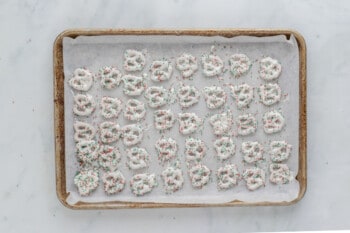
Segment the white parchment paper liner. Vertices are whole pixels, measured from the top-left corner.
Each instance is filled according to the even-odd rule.
[[[104,193],[102,180],[97,190],[87,197],[81,197],[78,193],[73,181],[74,176],[79,168],[75,154],[75,144],[73,138],[73,120],[82,120],[93,124],[96,128],[103,120],[98,110],[91,117],[83,118],[74,116],[72,110],[74,92],[65,81],[65,133],[66,189],[70,194],[67,199],[68,203],[73,204],[79,201],[90,202],[115,201],[171,203],[223,203],[235,200],[250,202],[271,201],[275,202],[290,201],[296,198],[299,192],[299,183],[295,180],[286,185],[273,185],[268,181],[269,145],[270,140],[284,140],[293,145],[291,157],[286,162],[295,175],[298,171],[299,105],[299,58],[297,42],[293,36],[288,40],[285,36],[259,37],[241,36],[232,38],[192,36],[81,36],[74,39],[65,37],[63,43],[64,71],[66,81],[70,78],[74,70],[79,67],[86,67],[96,74],[102,66],[116,66],[124,73],[122,68],[123,54],[126,49],[134,49],[146,51],[147,63],[145,69],[137,74],[149,74],[148,70],[152,60],[166,58],[170,60],[175,68],[175,59],[184,52],[192,53],[199,59],[201,55],[212,51],[224,60],[226,69],[228,69],[228,57],[235,53],[245,53],[253,63],[252,69],[247,75],[237,79],[232,78],[228,70],[220,76],[224,79],[203,77],[201,67],[195,74],[193,80],[182,80],[178,71],[174,69],[173,77],[168,81],[160,84],[148,80],[148,85],[162,85],[167,88],[173,87],[177,88],[180,82],[187,84],[194,85],[201,91],[205,86],[218,85],[223,86],[228,95],[227,108],[231,109],[234,118],[243,113],[252,113],[256,115],[258,122],[257,132],[253,136],[239,137],[233,137],[236,145],[236,154],[229,162],[221,163],[214,156],[215,152],[212,143],[215,138],[212,133],[212,129],[207,118],[201,131],[191,136],[204,140],[209,149],[203,163],[212,170],[212,181],[201,190],[192,189],[185,164],[184,147],[185,138],[178,133],[178,123],[163,135],[174,138],[179,144],[179,157],[184,175],[185,181],[183,189],[171,195],[165,194],[160,174],[165,166],[158,163],[154,142],[162,136],[154,128],[149,126],[153,124],[153,109],[149,108],[143,125],[146,129],[144,139],[140,146],[146,148],[151,156],[151,166],[144,171],[156,174],[159,185],[150,193],[141,197],[136,197],[131,193],[128,182],[134,173],[125,166],[126,159],[125,148],[121,141],[116,143],[122,153],[122,160],[119,167],[127,180],[126,188],[118,195],[108,196]],[[243,180],[235,187],[226,191],[217,191],[215,171],[221,166],[230,162],[237,164],[241,174],[247,166],[243,164],[240,150],[242,141],[256,140],[264,145],[266,162],[259,164],[267,173],[265,187],[252,192],[247,189]],[[278,82],[282,89],[283,99],[280,103],[271,107],[265,107],[260,103],[256,87],[265,82],[258,77],[259,60],[264,56],[270,56],[279,60],[282,65],[282,73]],[[241,111],[237,109],[228,89],[224,84],[239,84],[244,82],[256,88],[254,92],[255,98],[249,109]],[[286,129],[274,135],[267,135],[263,132],[262,123],[262,114],[271,109],[281,110],[286,119]],[[105,95],[121,98],[125,103],[128,98],[122,94],[122,86],[112,91],[102,90],[96,79],[94,86],[88,93],[94,96],[97,103]],[[221,110],[208,111],[203,96],[201,96],[199,104],[189,108],[187,112],[194,112],[204,118],[208,114],[215,114]],[[116,121],[122,126],[130,123],[121,114]],[[180,106],[176,103],[162,109],[170,108],[176,113],[181,112]],[[136,98],[146,102],[143,96]],[[232,128],[236,131],[236,124]]]

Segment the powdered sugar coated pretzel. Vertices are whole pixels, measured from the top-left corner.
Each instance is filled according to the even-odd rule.
[[[225,134],[229,132],[233,123],[233,117],[230,111],[226,111],[226,112],[220,114],[216,114],[211,117],[210,117],[209,121],[212,126],[213,130],[215,135],[221,135]]]
[[[275,110],[267,112],[263,115],[263,126],[265,133],[270,134],[280,132],[283,128],[285,124],[285,120],[281,113]]]
[[[81,140],[83,141],[79,141],[76,145],[76,150],[77,156],[79,161],[90,164],[91,163],[96,160],[97,160],[98,156],[98,152],[99,146],[97,142],[93,140]]]
[[[102,179],[104,186],[104,191],[109,195],[116,194],[120,192],[124,189],[126,180],[125,179],[123,175],[120,171],[111,171],[113,172],[108,172],[103,174]]]
[[[240,77],[245,74],[249,71],[252,65],[250,59],[244,54],[233,54],[230,58],[229,60],[230,70],[233,76],[237,78]]]
[[[73,111],[76,115],[81,116],[88,116],[90,115],[94,112],[96,104],[92,96],[87,94],[76,94],[74,97],[74,102]]]
[[[158,61],[153,61],[150,68],[151,76],[151,80],[157,82],[166,81],[164,80],[169,80],[172,74],[173,69],[171,64],[169,61],[165,60],[156,60]]]
[[[265,171],[260,168],[255,167],[253,168],[248,168],[244,170],[243,174],[243,178],[246,182],[247,188],[252,191],[253,191],[265,185]]]
[[[75,132],[74,135],[74,139],[76,142],[84,140],[92,140],[95,136],[96,131],[95,130],[93,126],[87,123],[79,121],[76,121],[73,126]]]
[[[155,144],[155,147],[158,153],[158,159],[162,162],[168,161],[176,157],[177,151],[178,151],[178,147],[177,143],[174,139],[170,138],[162,138],[158,140],[157,140]]]
[[[106,97],[102,97],[100,105],[101,107],[101,115],[105,118],[109,119],[111,118],[118,117],[118,116],[122,109],[122,102],[120,99],[116,98],[109,97],[105,96]]]
[[[263,146],[259,143],[255,141],[248,141],[242,143],[241,149],[243,156],[243,160],[247,163],[254,163],[264,159],[263,156],[264,150]]]
[[[257,128],[257,121],[255,117],[251,114],[244,114],[237,117],[237,123],[236,121],[237,127],[237,131],[238,135],[244,136],[249,135],[255,133],[255,132]]]
[[[120,85],[122,76],[122,74],[118,69],[114,67],[107,66],[102,68],[99,71],[99,76],[101,80],[100,82],[102,86],[103,87],[110,90],[115,88]]]
[[[155,174],[141,173],[143,174],[137,174],[132,177],[130,181],[130,186],[132,193],[136,195],[137,196],[142,196],[152,191],[154,187],[155,187],[158,185],[157,183]]]
[[[146,113],[146,111],[145,104],[142,102],[135,99],[131,99],[129,100],[128,100],[125,106],[124,115],[125,118],[132,121],[138,121],[144,118]]]
[[[73,76],[68,82],[70,86],[76,90],[81,91],[87,91],[92,87],[93,81],[93,74],[88,70],[83,68],[79,68],[74,71]]]
[[[203,120],[194,113],[180,113],[178,114],[179,126],[179,132],[184,135],[190,134],[194,132],[203,124]]]
[[[282,70],[281,64],[276,60],[270,57],[266,57],[260,60],[260,68],[259,73],[261,78],[266,81],[272,81],[278,78],[279,77]]]
[[[251,102],[252,102],[254,95],[253,88],[247,84],[245,82],[244,84],[233,86],[231,86],[231,91],[233,98],[234,98],[238,108],[240,109],[243,108],[248,107]]]
[[[99,173],[97,169],[85,169],[80,171],[75,175],[74,180],[74,184],[77,186],[79,194],[82,196],[87,196],[93,192],[98,186],[99,182]]]
[[[207,166],[200,164],[198,164],[193,166],[189,169],[189,174],[191,181],[192,186],[195,188],[199,189],[209,183],[211,171],[210,170]]]
[[[234,143],[233,142],[232,138],[224,136],[214,141],[214,150],[215,148],[217,158],[222,161],[226,160],[235,155],[236,147]]]
[[[158,110],[154,112],[154,116],[155,128],[158,130],[164,130],[172,128],[175,122],[175,117],[171,110]]]
[[[198,69],[197,58],[192,55],[187,53],[183,53],[180,57],[177,58],[176,63],[176,67],[181,73],[181,74],[184,78],[188,78],[192,76]]]
[[[131,124],[131,125],[127,125],[122,128],[123,140],[124,145],[127,146],[131,146],[140,143],[143,138],[143,130],[140,124]]]
[[[266,83],[268,84],[264,84],[259,87],[258,91],[260,98],[261,101],[264,105],[269,106],[279,102],[281,99],[281,89],[279,85],[275,83]]]
[[[99,159],[99,164],[104,170],[108,171],[112,171],[116,170],[117,166],[121,159],[121,155],[120,152],[117,147],[115,147],[107,145],[101,145],[98,152],[99,156],[98,161]]]
[[[189,162],[193,161],[200,162],[205,155],[207,150],[207,148],[203,141],[202,140],[189,137],[185,141],[185,147],[186,161]]]
[[[146,88],[146,86],[144,78],[140,76],[131,75],[127,74],[129,75],[124,75],[122,78],[124,85],[123,91],[125,95],[132,96],[137,96],[141,95]]]
[[[143,148],[137,147],[133,147],[126,150],[127,157],[127,161],[126,164],[131,170],[135,170],[142,169],[148,167],[149,163],[149,155],[147,151]]]
[[[211,54],[206,54],[201,57],[201,61],[204,75],[208,77],[212,77],[220,74],[223,70],[224,64],[222,60],[219,56]]]
[[[121,132],[120,131],[120,125],[113,122],[108,122],[108,121],[100,124],[100,140],[104,143],[110,143],[118,141]]]
[[[272,162],[281,162],[287,160],[291,154],[292,146],[285,141],[272,141],[270,144],[270,157]]]
[[[290,170],[288,166],[285,164],[271,164],[270,167],[270,178],[269,176],[270,182],[277,184],[286,184],[291,182],[294,178],[293,174]]]
[[[217,172],[217,179],[218,183],[217,185],[219,189],[227,189],[231,188],[236,185],[237,185],[240,178],[240,174],[236,165],[234,164],[228,164],[223,167],[220,167]]]
[[[134,71],[141,71],[144,67],[146,63],[145,55],[140,51],[129,49],[124,52],[124,69],[127,71],[133,72]]]
[[[197,103],[198,103],[200,96],[198,89],[193,86],[185,85],[183,85],[178,89],[177,94],[178,100],[181,107],[186,108],[187,108]]]
[[[165,185],[165,189],[166,193],[173,193],[181,189],[183,185],[184,181],[183,174],[181,169],[177,167],[170,166],[163,170],[163,171],[161,175],[163,179]]]
[[[158,86],[154,86],[150,87],[146,90],[144,95],[147,101],[148,101],[148,105],[153,108],[158,108],[164,105],[168,102],[169,98],[168,89],[167,91],[164,87]]]
[[[213,109],[218,108],[224,105],[227,99],[227,97],[226,93],[221,87],[217,86],[207,86],[209,87],[204,87],[203,92],[207,107],[210,109]]]

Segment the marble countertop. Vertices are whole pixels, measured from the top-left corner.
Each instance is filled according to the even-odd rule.
[[[0,232],[142,232],[211,232],[274,231],[350,229],[348,218],[350,183],[349,167],[350,163],[349,149],[345,146],[350,138],[350,95],[348,91],[350,83],[350,42],[350,1],[321,1],[317,0],[301,1],[220,1],[191,1],[185,0],[159,1],[75,1],[1,0],[0,5],[0,27],[1,31],[0,50],[0,102],[1,110],[0,133],[1,154],[0,221]],[[308,50],[308,185],[305,197],[296,205],[281,207],[258,207],[120,210],[98,211],[74,211],[66,208],[57,199],[55,189],[53,112],[53,82],[52,49],[54,39],[62,31],[69,28],[293,28],[305,36]]]

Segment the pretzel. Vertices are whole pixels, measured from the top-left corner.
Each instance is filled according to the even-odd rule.
[[[135,170],[142,169],[148,167],[149,163],[149,155],[147,151],[143,148],[137,147],[133,147],[126,150],[127,158],[127,160],[126,165],[130,168],[128,169]]]
[[[150,69],[151,75],[151,80],[155,82],[159,82],[167,80],[169,80],[172,74],[172,70],[173,70],[172,66],[170,62],[166,60],[156,60],[158,61],[153,61],[153,62]]]
[[[84,141],[79,141],[76,145],[76,151],[79,162],[80,161],[84,163],[90,164],[96,160],[97,160],[98,156],[98,152],[99,146],[97,142],[93,140],[82,140]]]
[[[179,113],[178,115],[180,127],[179,128],[179,132],[184,135],[190,134],[194,132],[203,124],[203,120],[194,113]]]
[[[118,117],[118,116],[122,109],[122,102],[121,100],[117,98],[107,97],[102,97],[100,105],[101,105],[101,115],[105,118],[109,119],[111,118]]]
[[[98,186],[99,182],[99,173],[97,169],[91,169],[85,170],[85,169],[78,172],[77,173],[74,178],[74,184],[77,186],[79,194],[82,196],[87,196],[93,192]]]
[[[200,162],[205,155],[207,150],[207,148],[203,141],[199,139],[191,138],[192,137],[185,139],[185,150],[186,158],[187,162],[193,161]]]
[[[87,91],[92,87],[93,81],[93,74],[87,69],[83,68],[79,68],[74,71],[73,76],[68,82],[70,86],[74,89],[78,91]]]
[[[221,87],[217,86],[207,86],[209,87],[204,87],[203,92],[207,107],[210,109],[215,109],[220,107],[224,105],[227,99],[227,96],[225,92]]]
[[[146,100],[148,101],[148,105],[152,108],[158,108],[164,105],[168,102],[169,99],[168,90],[160,86],[154,86],[150,87],[146,90],[144,95]]]
[[[285,164],[278,164],[272,163],[274,164],[270,164],[270,175],[269,179],[271,183],[278,184],[286,184],[291,182],[294,178],[293,174],[290,170],[288,166]]]
[[[96,131],[95,130],[93,126],[87,123],[79,121],[76,121],[73,126],[75,132],[74,135],[74,140],[77,142],[84,140],[92,140],[95,136]]]
[[[269,84],[264,84],[259,87],[258,92],[261,101],[264,105],[269,106],[274,105],[272,104],[278,103],[281,99],[281,89],[279,85],[274,83],[267,83]]]
[[[247,84],[244,83],[244,84],[233,86],[231,86],[231,93],[233,97],[234,98],[238,108],[241,109],[249,106],[249,105],[252,101],[254,96],[253,92],[253,88]]]
[[[238,78],[247,73],[250,69],[252,65],[250,59],[244,54],[233,54],[230,58],[229,60],[230,70],[232,74],[234,77]]]
[[[292,147],[293,146],[289,144],[285,141],[272,141],[270,144],[270,157],[272,162],[280,162],[284,161],[288,159],[291,153]]]
[[[95,108],[95,102],[92,96],[87,94],[76,94],[74,97],[74,102],[73,111],[76,115],[81,116],[88,116],[92,114],[94,112]]]
[[[173,193],[181,189],[183,185],[184,181],[184,180],[181,168],[169,166],[163,171],[161,175],[163,179],[165,186],[165,190],[167,194]]]
[[[129,99],[125,106],[124,115],[125,118],[131,121],[138,121],[144,118],[146,113],[145,104],[142,102],[135,99]]]
[[[228,111],[220,114],[216,114],[211,117],[210,117],[209,121],[213,128],[214,134],[217,135],[221,135],[225,134],[229,132],[233,123],[233,119],[232,115],[230,111]]]
[[[171,110],[158,110],[154,112],[154,116],[155,128],[158,130],[164,130],[172,128],[175,122],[175,117]]]
[[[127,71],[131,72],[136,71],[140,71],[144,68],[146,61],[144,54],[142,52],[135,50],[129,49],[124,52],[124,69]]]
[[[174,139],[170,138],[162,138],[158,140],[157,140],[155,144],[155,147],[158,153],[158,159],[162,162],[168,161],[176,157],[177,151],[178,151],[178,147],[177,143]]]
[[[259,143],[255,141],[248,141],[242,143],[241,149],[243,156],[243,158],[244,162],[249,163],[254,163],[260,161],[264,159],[263,156],[264,150],[263,146]]]
[[[180,71],[181,75],[185,78],[189,78],[198,70],[197,59],[193,55],[185,53],[184,53],[179,57],[177,58],[176,63],[176,68]]]
[[[240,174],[235,164],[228,164],[223,167],[220,167],[217,172],[217,177],[218,185],[217,183],[218,188],[222,190],[231,188],[236,185],[237,185],[240,178]]]
[[[282,69],[281,65],[277,60],[273,59],[270,57],[266,57],[260,60],[260,71],[259,69],[260,78],[261,78],[266,81],[272,81],[278,78],[280,75]]]
[[[99,76],[101,80],[100,82],[103,88],[110,90],[115,88],[120,85],[120,84],[122,80],[122,74],[117,68],[108,66],[106,66],[99,70]]]
[[[104,191],[105,191],[107,195],[111,195],[116,194],[120,192],[124,189],[125,183],[126,181],[123,175],[120,171],[111,171],[113,172],[108,172],[103,174],[102,179],[104,186]]]
[[[285,124],[285,120],[281,113],[275,110],[267,112],[263,115],[263,126],[265,133],[270,134],[276,133],[281,131],[283,128]]]
[[[124,75],[122,78],[124,85],[123,91],[125,95],[132,96],[137,96],[141,95],[144,90],[146,89],[146,85],[143,77],[139,76],[131,75],[127,74],[129,75]]]
[[[158,185],[157,183],[155,174],[141,173],[143,174],[137,174],[132,177],[130,181],[130,186],[132,193],[136,195],[137,196],[142,196],[152,191],[154,187],[155,187]]]
[[[257,128],[257,121],[255,117],[251,114],[244,114],[237,117],[237,131],[238,135],[245,136],[255,133]]]
[[[244,170],[243,174],[243,178],[246,182],[247,188],[252,191],[253,191],[261,187],[261,186],[265,186],[265,171],[259,168],[255,167],[253,168],[248,168]]]
[[[235,155],[236,146],[234,144],[232,138],[228,137],[222,137],[214,141],[214,150],[215,148],[217,158],[221,161],[224,161]]]
[[[117,147],[115,147],[107,145],[101,145],[98,152],[99,156],[99,164],[104,170],[108,171],[112,171],[116,170],[117,166],[121,159],[121,155]]]
[[[122,128],[123,136],[123,142],[125,146],[131,146],[140,143],[143,137],[143,131],[140,125],[136,124],[130,124],[132,125],[127,125]]]
[[[199,92],[194,86],[184,85],[178,89],[177,95],[180,106],[184,108],[187,108],[199,102],[200,94]]]
[[[192,166],[189,170],[189,174],[192,186],[195,188],[200,189],[208,183],[210,179],[210,176],[211,172],[209,168],[204,165],[200,164],[199,164]]]
[[[206,54],[201,57],[201,61],[204,75],[208,77],[212,77],[220,74],[223,70],[224,64],[221,58],[218,56],[211,54]]]
[[[100,124],[100,140],[104,143],[110,143],[118,141],[118,140],[120,136],[120,125],[113,122],[108,122],[108,121]]]

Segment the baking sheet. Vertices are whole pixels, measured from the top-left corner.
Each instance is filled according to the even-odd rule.
[[[284,98],[280,103],[271,107],[266,107],[261,104],[255,89],[255,98],[249,109],[241,111],[237,109],[232,97],[228,96],[227,106],[233,114],[234,118],[243,113],[255,113],[258,121],[258,130],[253,136],[233,137],[237,148],[236,155],[229,161],[238,165],[240,172],[248,166],[243,164],[241,154],[239,150],[243,141],[257,140],[264,145],[265,151],[268,151],[270,140],[285,140],[294,147],[287,163],[296,176],[298,170],[299,106],[299,58],[297,42],[292,35],[289,40],[285,36],[261,37],[255,37],[241,36],[233,38],[193,36],[122,36],[81,36],[74,39],[64,37],[63,44],[64,73],[66,82],[77,67],[85,67],[96,73],[103,66],[117,66],[122,72],[123,54],[126,49],[145,50],[147,62],[144,70],[138,74],[149,74],[148,68],[152,61],[164,57],[169,59],[174,66],[176,57],[187,51],[199,58],[202,54],[212,52],[220,56],[225,62],[225,68],[228,69],[228,57],[235,53],[244,53],[252,60],[253,64],[252,68],[247,75],[238,79],[232,78],[228,70],[218,78],[207,78],[202,75],[201,68],[195,74],[193,80],[181,80],[179,72],[175,69],[172,77],[169,81],[160,83],[167,88],[172,87],[176,89],[181,82],[190,85],[194,85],[201,91],[205,86],[218,85],[222,86],[229,96],[229,89],[224,84],[239,84],[244,82],[256,87],[265,82],[258,77],[258,61],[264,56],[270,56],[279,60],[282,65],[282,72],[278,82],[281,87]],[[201,138],[209,148],[202,162],[212,170],[212,182],[200,190],[192,189],[185,164],[184,145],[185,138],[178,133],[178,122],[171,130],[164,133],[164,135],[175,139],[179,145],[178,156],[180,160],[185,179],[184,188],[173,194],[166,194],[159,174],[166,167],[159,163],[154,144],[161,136],[157,130],[146,125],[153,125],[153,109],[149,108],[143,125],[148,129],[140,146],[145,148],[151,155],[150,167],[146,170],[151,173],[156,173],[159,185],[151,193],[141,197],[135,197],[131,192],[128,185],[121,193],[113,196],[105,195],[101,181],[97,190],[87,197],[80,197],[73,182],[74,174],[79,169],[75,154],[75,143],[73,139],[73,123],[76,118],[90,123],[96,127],[104,121],[97,110],[91,117],[85,118],[75,117],[72,111],[74,93],[65,81],[65,133],[66,189],[70,194],[67,199],[68,203],[73,204],[79,201],[90,202],[113,201],[144,202],[173,203],[222,203],[238,200],[248,202],[271,201],[275,202],[290,201],[296,198],[299,192],[299,182],[295,180],[289,184],[280,186],[269,183],[268,174],[269,154],[265,153],[266,162],[258,165],[266,170],[267,174],[265,187],[252,192],[245,187],[245,183],[242,179],[237,187],[224,191],[217,191],[215,174],[216,170],[228,162],[222,163],[215,158],[212,143],[215,137],[206,117],[203,130],[190,136]],[[271,109],[281,109],[286,119],[286,128],[281,132],[274,135],[266,135],[262,128],[262,114]],[[112,91],[103,90],[96,79],[94,86],[88,93],[94,96],[97,103],[105,95],[121,98],[126,102],[127,97],[122,94],[122,86]],[[120,140],[117,144],[122,154],[122,160],[118,166],[128,181],[135,174],[125,166],[126,159],[124,146]],[[200,102],[187,110],[203,117],[209,113],[202,95]],[[176,102],[168,107],[176,113],[182,111]],[[117,121],[121,126],[131,124],[120,115]],[[221,110],[210,110],[210,114],[217,114]],[[159,84],[148,81],[149,86]],[[145,102],[144,96],[136,98]]]

